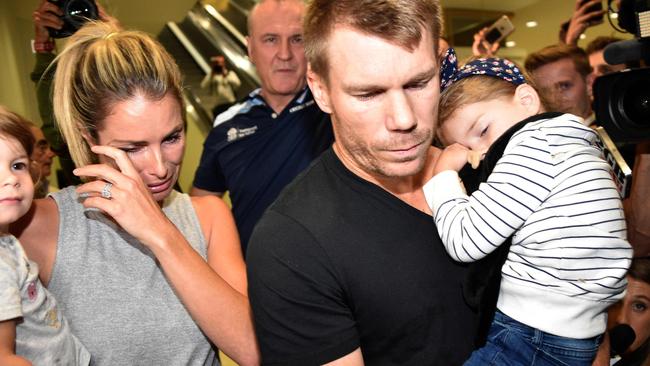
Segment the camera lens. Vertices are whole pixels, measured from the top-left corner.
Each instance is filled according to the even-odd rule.
[[[87,0],[72,0],[67,3],[66,7],[63,12],[68,15],[70,20],[75,26],[75,28],[79,28],[87,19],[97,19],[97,10],[94,4]]]
[[[633,123],[638,126],[650,127],[650,88],[647,87],[650,85],[650,80],[638,80],[631,83],[624,93],[621,99],[622,113]]]

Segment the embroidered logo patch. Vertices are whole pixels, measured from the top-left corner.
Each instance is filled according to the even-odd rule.
[[[258,127],[257,126],[253,126],[253,127],[243,129],[231,128],[227,131],[227,141],[230,142],[234,141],[253,134],[257,131]]]

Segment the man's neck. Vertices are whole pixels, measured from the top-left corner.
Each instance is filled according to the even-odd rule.
[[[267,93],[263,88],[260,93],[264,100],[269,106],[276,114],[280,114],[291,101],[295,96],[297,94],[287,95],[282,95]]]
[[[365,180],[375,184],[411,206],[431,216],[432,212],[427,203],[422,190],[423,185],[432,177],[433,171],[433,167],[439,154],[439,149],[434,148],[428,155],[422,170],[416,174],[410,176],[396,177],[390,177],[377,174],[373,174],[359,168],[353,163],[351,158],[344,153],[335,142],[332,147],[335,153],[344,166],[356,175]]]

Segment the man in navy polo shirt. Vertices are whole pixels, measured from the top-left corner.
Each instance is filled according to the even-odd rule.
[[[256,66],[261,82],[261,88],[254,91],[242,102],[235,105],[217,117],[213,128],[205,142],[200,164],[196,173],[191,194],[196,195],[212,194],[222,196],[225,191],[229,191],[244,254],[248,240],[255,225],[265,210],[276,198],[282,189],[312,161],[331,145],[333,137],[329,116],[321,111],[315,103],[305,80],[306,64],[302,34],[302,21],[305,7],[301,0],[266,0],[257,4],[250,13],[248,28],[248,53],[251,60]]]

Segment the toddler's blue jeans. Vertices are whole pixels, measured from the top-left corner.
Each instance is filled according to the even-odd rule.
[[[531,327],[517,321],[498,311],[497,311],[491,326],[485,346],[473,352],[469,359],[465,362],[465,366],[505,365],[512,366],[556,366],[560,365],[579,366],[591,366],[603,336],[586,339],[576,339],[563,337],[550,334]]]

